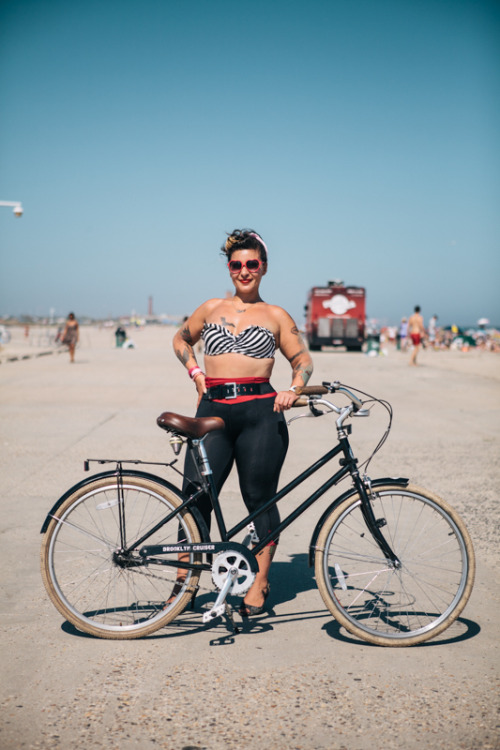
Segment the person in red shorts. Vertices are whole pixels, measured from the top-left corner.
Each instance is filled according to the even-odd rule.
[[[417,305],[414,309],[414,313],[410,317],[408,323],[408,332],[413,344],[410,360],[410,365],[415,366],[417,365],[417,357],[420,350],[425,333],[425,328],[423,318],[420,312],[421,308]]]

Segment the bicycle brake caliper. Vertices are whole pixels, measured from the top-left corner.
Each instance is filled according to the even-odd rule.
[[[367,492],[368,499],[371,500],[377,496],[372,487],[372,480],[368,475],[364,474],[362,480]],[[382,528],[388,524],[385,518],[374,519],[378,528]]]

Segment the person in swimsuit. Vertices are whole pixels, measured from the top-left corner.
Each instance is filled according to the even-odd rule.
[[[174,351],[187,370],[197,391],[198,407],[196,417],[221,416],[226,429],[210,433],[204,441],[219,493],[235,462],[243,499],[249,512],[256,510],[276,493],[280,473],[288,447],[288,431],[283,412],[289,409],[298,397],[294,391],[295,387],[306,385],[312,373],[312,360],[294,321],[283,308],[266,303],[260,296],[260,284],[268,269],[268,250],[262,238],[252,230],[234,230],[221,249],[228,262],[229,275],[234,286],[234,296],[224,299],[210,299],[197,308],[173,338]],[[245,617],[259,615],[264,609],[269,590],[268,574],[278,541],[276,536],[258,556],[259,572],[239,611]],[[277,393],[270,383],[276,349],[281,351],[291,365],[292,373],[290,388]],[[255,519],[256,534],[261,540],[276,528],[280,519],[277,509],[273,508]],[[186,457],[184,491],[190,492],[198,476],[190,455]],[[211,504],[209,497],[198,500],[199,509],[210,529]],[[201,338],[204,343],[204,371],[199,367],[193,348]]]
[[[69,347],[70,361],[73,364],[75,351],[79,338],[79,325],[75,317],[74,313],[71,312],[66,320],[65,327],[60,337],[61,343]]]
[[[420,312],[420,306],[417,305],[414,309],[414,313],[410,317],[408,321],[408,332],[413,344],[410,360],[410,365],[415,366],[417,365],[417,356],[421,346],[423,337],[425,336],[425,328],[423,318]]]

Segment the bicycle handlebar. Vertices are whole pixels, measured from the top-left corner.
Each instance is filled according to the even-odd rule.
[[[304,386],[302,387],[298,386],[295,391],[298,395],[323,395],[329,393],[330,391],[326,386],[322,385],[316,386]]]
[[[308,406],[309,402],[309,399],[303,397],[299,397],[292,405],[292,408],[299,407],[303,407]]]
[[[317,396],[332,393],[341,393],[345,395],[349,398],[353,405],[355,412],[359,410],[363,409],[363,404],[353,393],[336,381],[331,383],[324,382],[322,385],[297,387],[295,393],[300,396]],[[309,399],[298,398],[293,405],[294,407],[307,406],[309,403]]]

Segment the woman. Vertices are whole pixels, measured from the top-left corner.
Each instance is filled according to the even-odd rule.
[[[75,350],[79,339],[79,325],[75,317],[74,313],[71,312],[66,320],[65,327],[61,335],[61,344],[68,346],[70,357],[70,362],[73,363]]]
[[[288,447],[288,432],[283,412],[289,409],[297,398],[294,389],[307,383],[312,372],[312,361],[294,321],[284,309],[264,302],[260,295],[260,285],[268,267],[267,247],[261,237],[252,230],[233,230],[221,250],[227,259],[230,276],[234,287],[234,296],[224,299],[211,299],[202,304],[188,319],[174,337],[173,344],[177,356],[186,368],[196,388],[198,399],[197,416],[221,416],[226,429],[208,434],[205,444],[218,492],[222,488],[235,460],[243,499],[249,512],[256,510],[276,493],[280,473]],[[269,591],[268,574],[278,541],[276,537],[258,556],[259,572],[239,611],[245,617],[258,615],[263,611]],[[280,349],[292,367],[292,380],[289,389],[276,394],[269,381],[273,369],[275,349]],[[279,525],[279,512],[274,508],[255,519],[256,534],[262,539]],[[205,373],[198,365],[193,348],[201,338],[205,344]],[[188,454],[185,469],[187,479],[183,490],[190,492],[191,487],[190,476],[196,482],[197,472]],[[199,501],[198,506],[209,527],[211,508],[210,500],[206,497]]]

